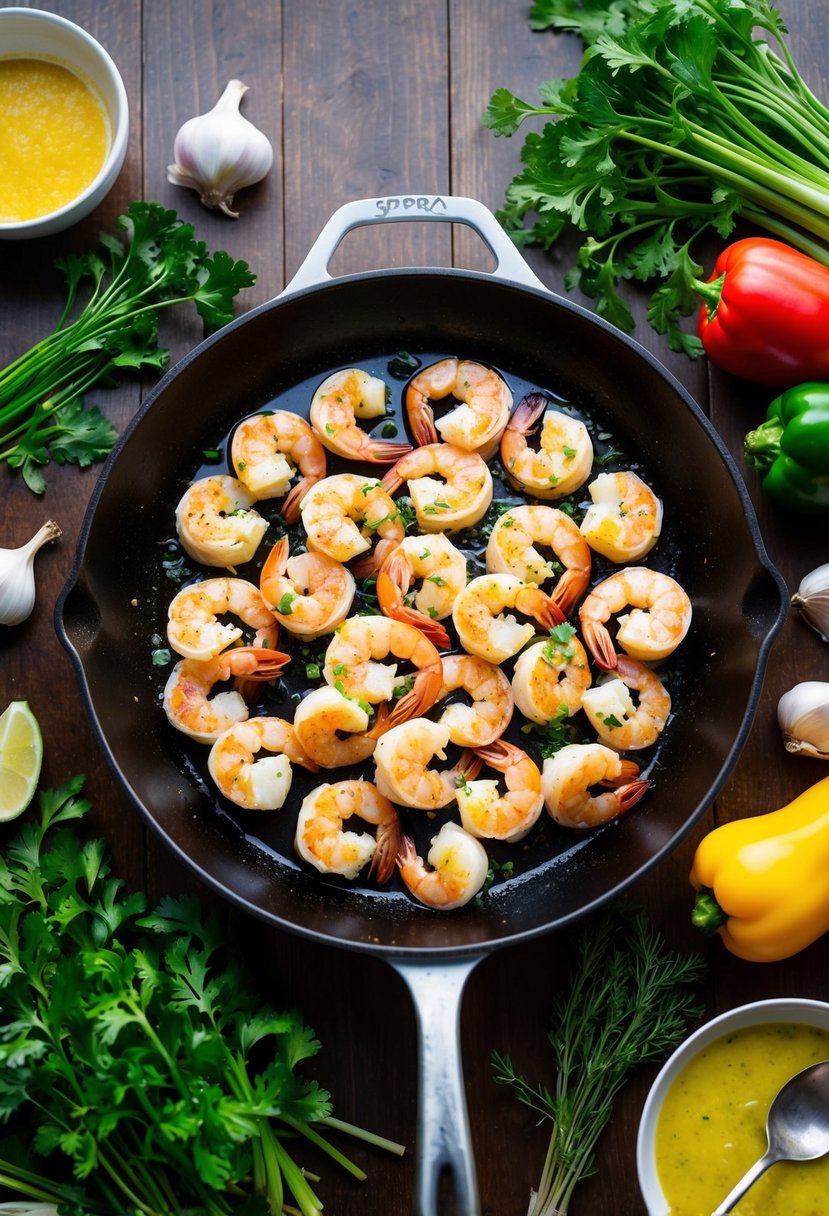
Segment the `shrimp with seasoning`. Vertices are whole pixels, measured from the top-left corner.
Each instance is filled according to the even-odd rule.
[[[582,708],[597,733],[600,742],[619,751],[639,750],[655,743],[664,729],[671,711],[671,697],[658,675],[643,663],[626,655],[619,655],[613,677],[607,676],[582,696]],[[638,694],[635,704],[630,690]]]
[[[404,834],[397,860],[401,878],[408,889],[420,902],[436,910],[447,911],[465,905],[480,891],[486,880],[489,864],[486,850],[477,839],[454,822],[448,821],[432,839],[427,858],[428,866],[418,854],[413,838]]]
[[[376,590],[380,608],[385,615],[412,625],[424,632],[437,647],[449,646],[449,636],[440,621],[450,616],[455,598],[467,582],[467,563],[465,555],[443,534],[437,532],[427,537],[407,536],[386,558],[378,574]],[[420,580],[411,608],[405,601],[415,580]]]
[[[579,611],[583,637],[598,666],[610,671],[616,667],[617,653],[607,627],[609,619],[629,607],[629,612],[618,618],[616,644],[629,655],[644,662],[657,662],[668,657],[684,639],[691,624],[692,608],[689,597],[677,581],[670,576],[646,567],[626,567],[598,583],[583,601]]]
[[[293,724],[297,739],[305,751],[318,766],[326,769],[350,766],[364,761],[374,752],[376,745],[376,734],[381,727],[382,718],[372,726],[370,713],[367,707],[327,684],[310,692],[301,700],[295,711]]]
[[[491,473],[485,460],[478,454],[447,443],[434,443],[414,450],[402,458],[384,475],[382,486],[392,495],[406,482],[419,527],[426,533],[456,532],[472,526],[482,518],[492,501],[493,485]]]
[[[560,716],[571,717],[581,709],[583,696],[590,686],[592,678],[586,651],[571,626],[564,624],[553,629],[548,639],[535,642],[520,653],[515,664],[511,685],[516,705],[526,718],[540,725],[547,724]]]
[[[520,490],[545,500],[560,499],[578,489],[589,477],[593,459],[593,446],[585,424],[563,412],[548,408],[548,398],[539,392],[526,395],[513,413],[502,436],[500,448],[502,464],[509,480]],[[534,425],[544,413],[538,452],[528,444],[528,436],[532,434]]]
[[[255,585],[241,578],[223,576],[203,580],[182,588],[171,601],[168,610],[167,637],[172,648],[185,658],[203,660],[213,659],[243,636],[243,629],[234,622],[223,623],[218,617],[225,615],[236,617],[256,632],[254,643],[272,647],[275,643],[278,630],[276,618]]]
[[[449,358],[424,368],[415,375],[407,387],[405,402],[409,426],[418,446],[432,445],[440,440],[468,451],[478,451],[486,461],[495,454],[512,406],[512,394],[504,379],[493,370],[479,363]],[[431,401],[441,401],[451,396],[459,404],[435,424]]]
[[[551,596],[565,614],[573,607],[587,589],[592,567],[590,548],[573,519],[558,508],[537,504],[513,507],[501,516],[492,529],[486,552],[487,570],[492,573],[508,573],[527,583],[542,585],[549,580],[558,578]],[[536,549],[537,544],[551,549],[554,557],[564,568],[559,577],[556,568]]]
[[[191,484],[182,496],[175,509],[176,530],[181,545],[193,560],[207,566],[234,569],[252,559],[268,527],[268,521],[254,509],[256,499],[240,481],[228,475],[214,474],[200,479]]]
[[[386,883],[394,872],[401,839],[400,821],[396,810],[389,800],[379,793],[375,785],[365,780],[345,780],[332,784],[324,783],[307,795],[300,808],[295,833],[295,847],[300,857],[324,874],[336,874],[352,880],[369,861],[369,875],[382,884]],[[377,828],[376,835],[344,829],[344,823],[354,816]]]
[[[381,615],[352,616],[340,626],[326,649],[323,672],[326,682],[350,697],[373,704],[393,700],[405,678],[397,676],[397,664],[387,664],[381,661],[392,655],[416,668],[412,687],[400,696],[389,717],[389,725],[393,726],[424,713],[433,705],[441,685],[442,669],[440,654],[434,645],[420,630],[409,624]]]
[[[225,729],[250,717],[244,693],[249,682],[270,681],[277,678],[290,657],[278,651],[259,647],[238,647],[229,650],[210,660],[183,659],[176,664],[167,681],[163,694],[163,708],[171,725],[198,742],[213,743]],[[211,690],[218,684],[235,677],[238,682],[236,688],[220,691],[210,698]]]
[[[265,562],[260,575],[260,592],[280,624],[291,634],[311,640],[331,632],[346,619],[351,608],[356,590],[355,580],[343,563],[322,553],[302,553],[289,557],[289,539],[284,537],[275,543]]]
[[[301,519],[307,535],[308,548],[344,563],[356,557],[361,559],[351,567],[358,578],[376,572],[386,557],[405,537],[405,529],[393,500],[377,479],[346,473],[332,475],[317,483],[305,497],[301,505]]]
[[[300,503],[310,488],[326,476],[327,463],[325,450],[314,430],[306,421],[290,411],[279,410],[254,415],[242,421],[234,432],[231,444],[231,460],[239,480],[256,499],[284,498],[280,510],[283,519],[292,525],[298,521]],[[291,489],[291,483],[298,470],[302,477]]]
[[[497,664],[515,656],[537,634],[534,624],[519,622],[510,609],[533,617],[545,630],[562,623],[564,618],[560,608],[548,595],[535,585],[527,584],[509,574],[485,574],[471,580],[458,597],[453,608],[453,620],[461,644],[467,652]]]
[[[592,549],[616,563],[625,563],[640,559],[652,549],[660,535],[663,515],[662,503],[646,483],[631,471],[601,473],[587,486],[592,502],[587,510],[580,526],[581,534]]]
[[[476,777],[483,763],[471,750],[462,753],[455,765],[442,771],[428,767],[434,759],[446,760],[445,749],[449,741],[449,728],[426,718],[413,718],[404,723],[394,726],[379,737],[374,754],[376,784],[381,793],[399,804],[422,810],[433,811],[454,803],[459,782]]]
[[[487,765],[503,775],[506,791],[501,793],[498,781],[488,778],[462,781],[456,791],[462,827],[473,836],[510,842],[516,842],[524,838],[536,823],[544,806],[541,782],[541,772],[533,760],[521,749],[499,738],[489,746],[475,749],[475,753]]]
[[[437,703],[461,689],[471,697],[471,705],[458,701],[452,702],[444,708],[437,721],[448,728],[450,742],[461,747],[479,748],[494,743],[506,730],[512,718],[514,703],[510,681],[498,666],[480,657],[464,654],[442,656],[442,683],[437,698]]]
[[[412,448],[408,443],[393,443],[372,438],[357,423],[357,418],[384,417],[386,406],[386,384],[380,379],[358,368],[349,368],[337,372],[326,378],[314,393],[310,409],[310,422],[322,444],[332,452],[344,458],[382,464],[392,463]]]
[[[299,764],[314,772],[318,767],[302,748],[290,723],[281,718],[264,716],[237,723],[222,733],[213,745],[208,757],[208,769],[213,780],[222,795],[246,810],[276,810],[282,807],[289,793],[292,781],[292,763]],[[259,751],[270,753],[257,759]]]
[[[639,778],[639,767],[635,762],[621,758],[617,752],[599,743],[567,744],[545,760],[542,772],[542,787],[546,809],[552,818],[562,826],[577,829],[594,829],[616,818],[633,808],[649,787],[649,781]],[[604,793],[595,794],[590,791],[595,786],[610,786]]]

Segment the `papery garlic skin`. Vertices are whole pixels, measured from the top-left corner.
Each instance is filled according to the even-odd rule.
[[[268,137],[240,113],[240,102],[249,86],[234,78],[227,85],[220,99],[211,110],[188,120],[179,129],[174,142],[175,164],[168,166],[168,182],[195,190],[206,207],[219,210],[235,220],[239,213],[231,208],[236,191],[261,181],[272,167],[273,149]]]
[[[786,750],[793,754],[829,760],[829,682],[808,681],[796,685],[781,697],[778,703],[777,717]]]
[[[33,564],[35,554],[46,543],[55,539],[61,535],[61,528],[53,521],[49,519],[25,545],[15,549],[0,549],[0,625],[12,626],[22,623],[32,612],[35,604],[36,590]]]
[[[791,605],[797,609],[809,625],[816,630],[825,641],[829,641],[829,563],[818,567],[806,575],[801,581],[797,591],[791,598]]]

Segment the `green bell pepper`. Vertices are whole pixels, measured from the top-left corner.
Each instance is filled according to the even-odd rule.
[[[762,487],[778,505],[790,511],[817,513],[829,512],[829,383],[807,382],[788,389],[769,404],[765,422],[745,437],[745,459],[748,464],[764,473]]]

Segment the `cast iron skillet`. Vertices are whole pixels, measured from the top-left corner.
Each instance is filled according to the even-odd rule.
[[[552,295],[534,276],[488,210],[474,200],[428,196],[350,202],[334,214],[285,292],[207,339],[164,377],[125,432],[100,477],[86,516],[74,566],[56,608],[56,628],[74,663],[94,730],[110,766],[143,817],[179,858],[228,899],[278,928],[381,955],[405,977],[414,998],[420,1033],[420,1137],[416,1212],[435,1216],[440,1170],[452,1171],[461,1216],[480,1213],[458,1050],[458,1019],[464,983],[485,952],[566,926],[618,896],[675,847],[710,805],[738,757],[755,710],[770,644],[787,614],[787,591],[764,551],[752,508],[733,461],[700,409],[657,361],[621,332],[575,304]],[[401,350],[481,359],[528,383],[546,387],[599,418],[657,481],[671,527],[659,545],[694,601],[694,625],[683,646],[683,677],[675,693],[676,717],[653,764],[654,787],[634,813],[598,832],[567,841],[514,879],[493,888],[482,905],[441,915],[398,896],[323,883],[299,867],[289,850],[272,846],[216,807],[200,774],[176,746],[158,702],[158,672],[150,666],[151,637],[162,630],[171,591],[160,576],[160,546],[172,531],[172,511],[201,458],[238,420],[339,367],[385,358]],[[497,257],[494,274],[442,269],[388,270],[332,279],[326,268],[341,239],[356,226],[407,219],[457,221],[471,225]]]

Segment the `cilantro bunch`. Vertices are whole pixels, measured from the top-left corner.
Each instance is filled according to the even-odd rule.
[[[319,1216],[322,1205],[292,1154],[305,1138],[361,1179],[365,1175],[322,1136],[321,1128],[336,1127],[398,1152],[400,1148],[331,1117],[330,1095],[295,1071],[319,1045],[297,1012],[281,1013],[262,1005],[253,992],[218,919],[205,917],[194,898],[167,899],[148,914],[142,893],[126,893],[111,874],[102,840],[83,841],[65,824],[86,814],[90,804],[79,797],[83,777],[40,796],[40,821],[27,823],[7,845],[0,863],[0,1116],[35,1150],[32,1162],[13,1135],[0,1136],[0,1184],[41,1203],[55,1203],[62,1216],[273,1216],[283,1213]]]
[[[105,457],[115,443],[116,431],[96,407],[85,407],[83,395],[96,384],[116,384],[124,371],[162,370],[169,360],[169,351],[158,346],[158,316],[165,307],[193,302],[208,334],[233,319],[233,300],[239,290],[256,282],[246,262],[233,260],[224,250],[210,254],[205,243],[195,238],[193,228],[157,203],[136,201],[115,221],[115,234],[101,233],[102,251],[68,256],[55,262],[67,280],[67,300],[55,331],[0,371],[0,460],[20,470],[28,487],[38,494],[47,489],[42,467],[51,461],[86,466]]]
[[[662,281],[650,297],[648,319],[657,331],[667,334],[671,347],[696,357],[702,350],[698,337],[684,332],[679,319],[699,307],[695,286],[703,271],[691,252],[695,241],[707,230],[727,239],[740,216],[829,265],[829,109],[807,88],[786,45],[786,29],[779,13],[765,0],[534,0],[530,27],[577,32],[586,46],[578,77],[540,83],[541,105],[532,105],[501,87],[493,95],[482,121],[498,135],[512,136],[527,118],[549,116],[554,120],[526,136],[521,153],[523,168],[508,186],[500,219],[517,243],[551,247],[567,229],[588,234],[565,281],[596,300],[596,310],[624,331],[633,328],[632,312],[618,291],[620,280]]]

